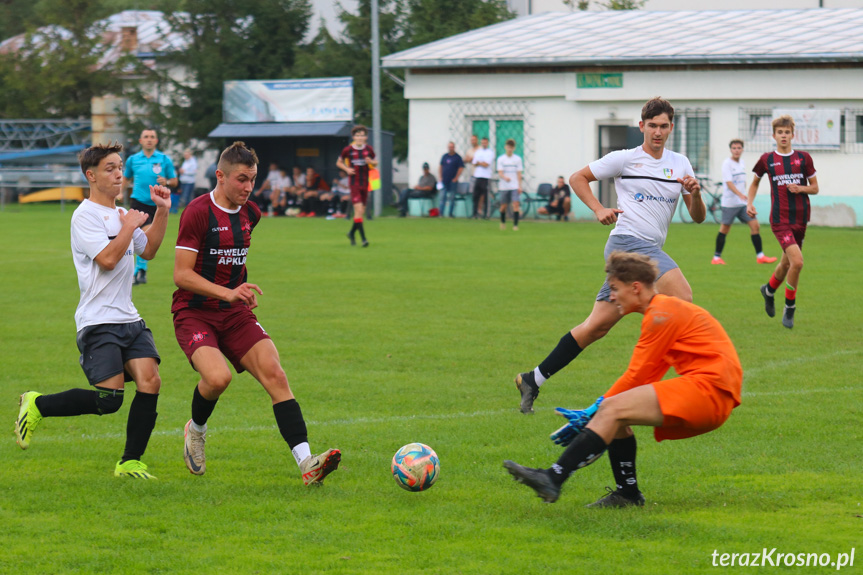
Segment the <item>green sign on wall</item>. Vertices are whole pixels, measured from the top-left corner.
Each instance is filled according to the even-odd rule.
[[[623,88],[623,73],[577,73],[577,88]]]

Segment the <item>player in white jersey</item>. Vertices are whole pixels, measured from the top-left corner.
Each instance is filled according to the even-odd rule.
[[[158,370],[159,357],[152,335],[132,303],[132,274],[136,254],[148,261],[154,257],[165,235],[170,201],[170,190],[162,185],[149,186],[155,213],[152,224],[144,231],[139,228],[148,220],[148,214],[134,209],[127,211],[116,206],[115,201],[122,191],[123,178],[122,145],[94,145],[79,154],[81,168],[90,185],[90,195],[74,212],[71,222],[71,247],[80,290],[80,300],[75,316],[81,367],[93,389],[72,389],[46,396],[30,390],[21,396],[15,430],[17,442],[23,450],[29,447],[33,432],[43,418],[73,416],[87,414],[105,415],[118,411],[123,402],[125,381],[135,381],[136,393],[129,409],[125,449],[113,475],[146,479],[154,478],[140,460],[146,448],[157,417],[156,407],[161,381]]]
[[[614,251],[645,253],[658,262],[660,273],[655,284],[658,293],[692,301],[691,288],[676,263],[662,250],[670,222],[681,197],[693,220],[699,224],[705,220],[706,208],[701,197],[701,189],[687,157],[664,148],[673,127],[674,109],[668,101],[656,97],[644,105],[639,126],[644,135],[644,144],[634,149],[615,151],[593,162],[570,177],[570,183],[578,198],[590,208],[603,225],[618,224],[611,232],[605,248],[605,259]],[[516,375],[515,381],[521,396],[520,411],[531,415],[540,386],[555,373],[570,363],[586,347],[604,336],[621,318],[618,308],[609,301],[610,290],[606,281],[597,295],[593,310],[585,320],[564,335],[549,356],[532,371]],[[619,208],[606,208],[593,195],[589,182],[614,177]],[[617,460],[610,447],[611,460]],[[628,458],[628,451],[621,456]]]

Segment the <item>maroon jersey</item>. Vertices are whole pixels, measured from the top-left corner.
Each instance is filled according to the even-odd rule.
[[[788,192],[787,186],[792,184],[807,185],[808,179],[814,176],[816,172],[811,156],[807,152],[793,151],[787,155],[782,155],[774,151],[762,155],[752,170],[760,178],[766,174],[770,176],[771,196],[771,203],[770,224],[784,223],[789,224],[806,225],[809,220],[810,212],[810,206],[809,195],[800,193],[796,194]]]
[[[367,159],[375,159],[375,152],[371,146],[366,145],[362,148],[358,149],[351,144],[342,150],[340,158],[349,165],[354,168],[355,172],[350,178],[350,186],[351,190],[357,192],[368,191],[369,183],[369,167],[367,163]]]
[[[218,285],[233,289],[247,281],[246,261],[252,231],[260,219],[261,211],[254,202],[248,202],[232,213],[217,205],[211,192],[192,201],[181,215],[176,248],[197,252],[194,271],[205,279]],[[221,300],[196,294],[183,289],[177,289],[173,295],[172,313],[185,308],[208,309],[229,309],[233,304]],[[234,306],[246,305],[237,301]]]

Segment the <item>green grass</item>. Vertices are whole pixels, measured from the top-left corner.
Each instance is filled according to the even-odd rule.
[[[0,389],[9,433],[0,446],[0,573],[693,573],[713,571],[712,552],[745,553],[778,547],[777,552],[857,553],[853,573],[863,564],[863,479],[861,457],[863,311],[859,303],[861,230],[810,228],[795,327],[791,332],[764,314],[758,290],[773,266],[756,266],[746,227],[733,227],[724,255],[728,266],[710,266],[717,225],[673,225],[666,249],[683,268],[697,300],[723,323],[736,345],[745,369],[744,402],[720,430],[686,441],[655,443],[649,429],[638,429],[640,482],[648,502],[644,509],[608,511],[585,510],[613,480],[605,459],[577,473],[555,505],[546,505],[503,472],[502,460],[547,467],[560,452],[546,437],[559,426],[554,406],[585,407],[625,370],[642,316],[628,317],[543,388],[534,417],[518,414],[513,374],[537,365],[565,332],[588,313],[602,278],[602,251],[609,229],[595,223],[524,223],[518,233],[499,231],[496,222],[381,218],[367,224],[371,248],[348,247],[345,221],[267,219],[256,229],[249,261],[250,280],[263,288],[257,315],[275,342],[307,420],[313,450],[340,447],[343,465],[320,489],[306,489],[275,423],[266,393],[247,373],[236,377],[210,420],[207,475],[191,477],[181,459],[182,434],[196,378],[176,343],[169,313],[175,218],[145,286],[134,288],[135,303],[154,333],[162,357],[159,419],[145,458],[158,482],[113,479],[112,469],[122,450],[128,400],[117,415],[44,420],[27,452],[19,451],[11,431],[19,394],[32,388],[46,394],[87,385],[78,364],[73,316],[79,293],[69,250],[69,206],[64,213],[55,205],[0,210],[0,265],[6,296],[0,302]],[[398,447],[413,440],[429,444],[440,454],[442,470],[438,483],[428,492],[413,495],[398,488],[390,476],[389,461]],[[765,229],[767,253],[778,256],[777,243]],[[804,573],[835,571],[835,567],[796,569]]]

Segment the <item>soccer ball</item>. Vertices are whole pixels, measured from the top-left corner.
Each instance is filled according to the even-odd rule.
[[[394,479],[399,486],[408,491],[417,492],[429,489],[435,482],[438,476],[440,468],[439,458],[433,449],[423,443],[410,443],[399,449],[394,455],[391,468]]]

